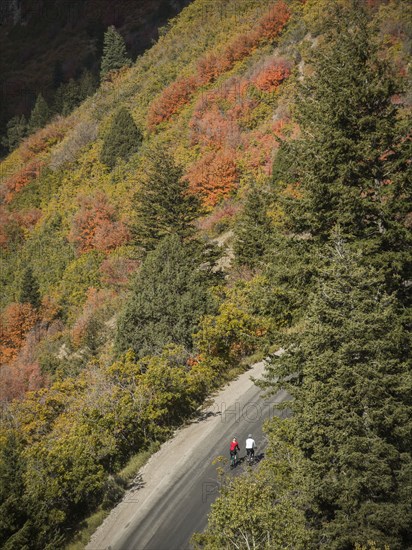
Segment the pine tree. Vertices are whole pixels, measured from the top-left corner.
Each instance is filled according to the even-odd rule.
[[[372,255],[369,259],[386,270],[388,289],[402,292],[411,267],[410,255],[406,252],[412,243],[405,223],[411,196],[410,184],[412,166],[409,162],[411,143],[407,136],[406,125],[398,120],[399,106],[391,101],[393,94],[403,91],[401,85],[391,73],[386,63],[380,58],[373,32],[361,2],[354,1],[351,9],[337,3],[331,6],[332,15],[327,18],[325,38],[319,47],[312,49],[310,61],[314,74],[305,77],[299,88],[297,100],[297,120],[301,129],[301,137],[289,144],[286,164],[289,168],[289,177],[295,182],[298,194],[283,196],[282,202],[289,219],[290,232],[306,234],[321,241],[328,240],[335,225],[339,224],[344,235],[351,239],[362,239]]]
[[[266,384],[274,389],[286,388],[293,399],[292,406],[297,429],[295,442],[308,460],[308,473],[311,478],[311,524],[318,534],[318,544],[330,548],[353,548],[356,542],[365,544],[369,539],[398,550],[408,547],[412,525],[412,505],[409,496],[412,490],[412,420],[410,368],[408,362],[410,355],[411,339],[402,322],[402,310],[395,298],[387,296],[382,280],[371,267],[364,267],[362,259],[351,254],[338,238],[333,253],[325,265],[310,303],[302,332],[287,344],[287,352],[268,369]]]
[[[21,286],[20,299],[19,298],[20,303],[29,303],[36,309],[40,308],[41,302],[41,297],[37,280],[34,275],[31,267],[29,267],[24,270]]]
[[[101,78],[103,79],[107,76],[109,72],[120,69],[123,67],[128,67],[131,65],[131,61],[127,55],[125,43],[121,35],[116,30],[114,26],[110,26],[107,30],[104,36],[103,54],[101,64]]]
[[[28,125],[29,132],[32,133],[41,128],[44,127],[50,118],[50,110],[46,101],[40,92],[37,97],[35,104],[31,113]]]
[[[10,152],[18,147],[18,146],[27,134],[27,123],[26,119],[24,115],[19,116],[17,115],[8,121],[7,126],[6,135],[2,139],[2,144],[9,149]]]
[[[134,207],[135,222],[133,226],[134,244],[145,251],[153,250],[161,239],[167,235],[176,234],[183,239],[187,239],[193,236],[195,232],[194,221],[200,214],[200,202],[195,196],[188,193],[188,184],[183,178],[183,170],[175,164],[173,157],[164,147],[153,147],[145,156],[145,180],[141,188],[134,198],[135,209]]]
[[[253,187],[248,194],[244,209],[235,229],[235,234],[234,251],[236,260],[239,264],[248,266],[252,269],[262,265],[273,228],[272,223],[268,215],[268,209],[270,202],[270,196],[266,190]]]
[[[211,310],[211,299],[208,293],[208,288],[215,279],[212,269],[212,265],[208,268],[202,264],[198,255],[194,254],[193,248],[183,243],[177,235],[171,235],[164,238],[153,251],[148,254],[132,286],[131,296],[119,318],[116,341],[117,350],[121,352],[131,349],[140,357],[160,352],[165,345],[172,343],[185,346],[189,350],[192,346],[192,335],[195,331],[201,316]]]
[[[126,160],[133,154],[139,150],[142,140],[142,135],[128,110],[124,106],[117,111],[114,117],[110,127],[104,139],[101,155],[101,161],[112,169],[115,165],[118,158]]]

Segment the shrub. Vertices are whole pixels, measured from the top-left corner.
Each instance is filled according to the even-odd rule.
[[[123,222],[116,220],[117,215],[114,207],[109,203],[106,195],[102,192],[98,192],[92,196],[79,196],[78,201],[80,208],[72,221],[72,226],[68,239],[75,244],[76,248],[79,253],[84,253],[93,250],[107,252],[114,249],[130,240],[130,233]]]
[[[149,108],[148,117],[148,125],[150,129],[154,129],[158,124],[168,120],[184,106],[189,102],[196,87],[197,83],[195,77],[191,77],[187,78],[182,78],[169,85],[161,94],[158,98],[154,100]]]
[[[38,160],[34,160],[16,173],[7,180],[6,181],[3,189],[4,199],[6,203],[10,203],[13,199],[16,194],[18,193],[33,180],[39,176],[44,164],[43,162]]]
[[[7,362],[14,358],[17,354],[23,343],[24,338],[28,331],[32,329],[38,319],[38,315],[33,307],[30,303],[11,303],[3,311],[0,320],[0,364]]]
[[[192,193],[201,197],[206,206],[212,207],[222,200],[228,197],[237,187],[239,179],[239,174],[235,159],[236,157],[234,151],[226,150],[221,149],[216,152],[211,152],[207,153],[191,166],[187,172],[186,177],[189,183],[189,188]]]
[[[290,64],[283,60],[269,60],[259,71],[253,78],[252,81],[257,87],[257,88],[266,92],[270,92],[276,90],[281,83],[290,75]]]
[[[87,145],[97,137],[97,123],[94,121],[82,121],[71,132],[58,146],[53,149],[49,165],[52,170],[57,170],[67,163],[73,162],[76,158],[80,150]]]

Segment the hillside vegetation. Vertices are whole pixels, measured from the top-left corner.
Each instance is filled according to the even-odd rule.
[[[108,510],[121,496],[129,480],[121,470],[134,454],[166,439],[202,402],[211,391],[245,367],[252,357],[266,355],[282,346],[288,351],[269,365],[263,387],[271,393],[285,387],[292,396],[292,419],[268,422],[269,451],[259,470],[227,482],[212,511],[206,532],[194,538],[198,548],[388,548],[401,550],[412,544],[411,378],[410,373],[411,188],[410,89],[411,9],[407,2],[261,0],[215,2],[195,0],[164,28],[157,43],[129,67],[110,72],[97,91],[68,116],[58,116],[30,136],[1,163],[0,244],[0,378],[3,407],[0,440],[0,539],[5,548],[60,548],[69,542],[83,519],[98,509]],[[225,245],[234,257],[227,261]]]

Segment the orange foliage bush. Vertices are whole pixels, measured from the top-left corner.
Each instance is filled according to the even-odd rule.
[[[270,41],[277,37],[286,25],[290,17],[291,13],[289,8],[286,3],[281,0],[269,9],[269,10],[258,23],[256,34],[259,38],[259,41]]]
[[[191,131],[191,138],[192,144],[199,144],[215,148],[219,148],[227,144],[232,147],[236,147],[240,142],[240,131],[237,123],[230,115],[223,113],[217,104],[211,104],[208,109],[204,109],[203,104],[196,108],[193,116],[189,124]]]
[[[274,91],[290,74],[290,64],[283,60],[276,60],[267,64],[256,74],[252,80],[256,87],[267,92]]]
[[[6,210],[3,206],[0,206],[0,248],[6,248],[9,242],[10,236],[10,224],[14,221],[11,213]]]
[[[27,162],[40,153],[44,152],[63,139],[69,127],[67,119],[59,116],[45,127],[39,130],[27,138],[23,143],[20,150],[20,154],[23,161]]]
[[[41,217],[41,210],[34,208],[25,211],[15,212],[10,212],[4,207],[0,205],[0,248],[6,249],[13,235],[21,234],[21,229],[29,230],[33,228]]]
[[[28,364],[17,359],[9,365],[0,365],[0,399],[3,404],[12,400],[22,398],[27,391],[34,391],[39,389],[45,385],[45,380],[41,372],[38,361]]]
[[[130,240],[130,232],[123,222],[118,221],[115,209],[109,202],[105,194],[100,191],[93,196],[80,196],[78,200],[80,208],[74,217],[68,239],[75,244],[79,253],[84,253],[94,249],[104,252],[108,252],[124,244]]]
[[[28,332],[17,355],[7,364],[0,365],[0,399],[6,402],[17,398],[22,398],[27,391],[33,391],[45,386],[47,379],[42,375],[37,356],[37,345],[46,335],[50,335],[53,331],[50,330],[49,325],[42,320],[42,323],[36,325],[36,329]]]
[[[197,195],[200,195],[205,206],[214,206],[223,199],[228,197],[237,187],[239,175],[235,159],[235,152],[230,150],[219,150],[216,152],[209,152],[191,166],[186,175],[189,185],[190,192]]]
[[[100,271],[102,274],[102,280],[103,284],[114,287],[117,291],[127,285],[129,281],[129,276],[139,267],[140,263],[139,261],[121,257],[117,257],[112,255],[106,258],[102,263],[100,267]]]
[[[7,363],[16,357],[18,352],[22,346],[25,335],[32,329],[38,320],[38,315],[30,303],[10,303],[4,310],[0,318],[0,364]]]
[[[34,161],[25,166],[7,180],[5,181],[3,189],[4,200],[6,203],[10,203],[15,195],[25,187],[29,183],[40,175],[41,170],[44,165],[44,163],[38,160],[34,160]]]
[[[215,54],[211,53],[206,55],[199,60],[197,64],[197,84],[200,86],[213,82],[217,78],[221,72],[220,62],[218,58]]]
[[[243,34],[236,38],[225,50],[222,56],[220,66],[222,74],[225,70],[230,70],[236,62],[240,61],[252,53],[253,49],[257,46],[259,41],[253,33],[249,35]]]
[[[186,104],[187,104],[196,88],[197,84],[195,77],[190,77],[177,80],[167,87],[158,98],[154,100],[149,109],[148,118],[148,122],[149,128],[153,128],[162,122],[168,120]]]

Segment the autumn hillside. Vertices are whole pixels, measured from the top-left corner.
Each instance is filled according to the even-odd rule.
[[[267,428],[273,451],[257,485],[276,487],[279,493],[263,493],[267,511],[284,495],[276,519],[292,513],[298,527],[293,533],[285,525],[277,545],[258,548],[321,548],[349,548],[371,541],[405,549],[411,512],[404,493],[395,489],[406,484],[411,465],[407,431],[411,406],[407,374],[410,265],[410,94],[411,10],[407,1],[293,0],[195,0],[163,28],[157,42],[134,62],[102,72],[99,89],[67,116],[57,115],[27,138],[0,163],[0,390],[4,428],[0,434],[0,539],[5,548],[63,548],[84,518],[97,511],[106,511],[121,497],[132,470],[122,470],[137,451],[152,449],[193,413],[211,391],[235,375],[251,361],[283,346],[292,352],[283,365],[269,369],[265,388],[274,391],[283,379],[296,401],[296,425]],[[227,503],[218,504],[207,534],[196,540],[200,548],[218,549],[230,539],[220,513]],[[362,485],[355,448],[362,444],[374,479]],[[249,535],[260,541],[278,528],[262,516]],[[334,434],[336,425],[348,435],[351,460],[331,451],[347,443]],[[113,28],[107,39],[119,53],[124,46]],[[292,473],[284,461],[289,449],[296,468]],[[354,414],[341,412],[342,403],[355,403]],[[387,524],[380,524],[379,513],[387,509]],[[320,494],[320,480],[333,480]],[[311,473],[303,479],[294,477],[297,471]],[[317,418],[329,419],[318,430]],[[342,472],[354,470],[349,482]],[[383,418],[377,400],[386,408]]]

